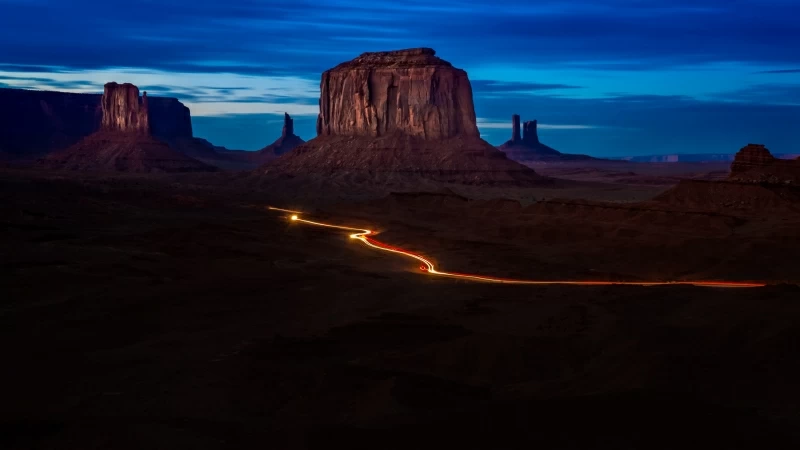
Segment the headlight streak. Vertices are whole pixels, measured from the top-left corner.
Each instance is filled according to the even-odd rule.
[[[370,236],[378,234],[371,230],[307,220],[300,217],[302,212],[271,207],[267,209],[290,213],[290,221],[314,226],[341,230],[350,232],[349,237],[363,243],[369,247],[377,250],[401,255],[421,262],[420,270],[429,275],[465,280],[490,283],[524,285],[567,285],[590,286],[608,286],[619,285],[644,286],[687,285],[691,286],[725,288],[741,288],[764,287],[765,283],[725,281],[677,281],[655,282],[600,281],[592,280],[577,281],[559,280],[534,280],[514,279],[453,272],[448,272],[436,270],[434,263],[423,256],[376,240]]]

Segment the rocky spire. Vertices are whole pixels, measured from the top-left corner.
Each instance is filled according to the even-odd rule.
[[[289,113],[285,113],[284,120],[284,124],[282,132],[282,137],[285,137],[289,136],[294,135],[293,123],[293,119],[287,114]]]
[[[537,120],[523,122],[523,142],[530,144],[538,144],[539,142],[537,127]]]
[[[512,117],[512,135],[511,142],[514,143],[521,141],[520,132],[520,116],[515,113]]]
[[[101,100],[102,114],[102,130],[109,131],[150,135],[150,129],[147,98],[146,93],[140,99],[138,87],[128,83],[120,84],[113,82],[105,84],[104,93]]]

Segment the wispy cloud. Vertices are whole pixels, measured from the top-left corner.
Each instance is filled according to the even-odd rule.
[[[580,89],[580,86],[556,83],[545,83],[535,82],[513,81],[481,80],[470,80],[474,93],[521,93],[541,91],[547,91],[567,89]]]
[[[135,68],[86,72],[0,72],[0,83],[9,87],[43,90],[55,90],[72,92],[101,93],[105,83],[110,81],[129,82],[137,85],[143,91],[156,96],[176,97],[190,108],[193,116],[216,116],[232,114],[273,114],[318,115],[318,81],[292,76],[274,76],[254,77],[232,74],[179,73],[136,69]]]
[[[755,73],[766,74],[789,74],[800,73],[800,69],[779,69],[775,70],[766,70],[757,72]]]
[[[601,128],[607,128],[603,126],[579,124],[554,124],[538,123],[537,128],[544,130],[587,130]],[[504,121],[487,119],[483,118],[477,118],[477,124],[480,129],[504,129],[511,130],[512,128],[511,120]]]

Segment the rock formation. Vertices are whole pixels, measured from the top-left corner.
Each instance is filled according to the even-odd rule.
[[[762,169],[774,163],[775,159],[769,150],[764,145],[751,143],[741,149],[736,153],[735,158],[731,166],[731,174],[734,175],[743,173],[755,169]]]
[[[729,179],[733,181],[757,183],[778,184],[800,184],[800,160],[794,160],[776,159],[764,145],[751,143],[741,149],[736,154],[732,164]]]
[[[523,127],[523,137],[522,139],[523,143],[530,145],[536,145],[540,144],[538,136],[538,121],[536,120],[524,122]]]
[[[284,124],[282,130],[282,137],[285,137],[290,135],[294,135],[294,131],[293,120],[289,115],[290,114],[286,113],[284,115]]]
[[[266,173],[333,173],[358,172],[370,174],[387,173],[423,176],[440,180],[473,183],[516,183],[537,182],[541,179],[532,170],[507,159],[503,154],[481,139],[476,123],[471,87],[466,72],[437,57],[432,49],[420,48],[387,52],[365,53],[322,74],[320,108],[317,124],[318,137],[263,167]]]
[[[252,161],[262,164],[288,152],[297,147],[305,143],[305,141],[294,133],[293,119],[286,112],[284,115],[284,123],[281,136],[271,144],[256,152],[250,157]]]
[[[100,104],[101,95],[87,94],[80,94],[0,88],[0,145],[13,159],[32,160],[54,150],[66,148],[99,129],[102,117],[102,110]]]
[[[106,84],[101,101],[102,114],[101,127],[99,131],[90,135],[68,149],[50,154],[40,162],[41,167],[75,170],[84,170],[138,172],[169,172],[212,171],[212,167],[187,156],[171,147],[164,141],[153,136],[150,124],[152,118],[149,114],[149,103],[146,95],[140,98],[138,88],[130,84],[118,84],[113,82]]]
[[[16,159],[34,159],[50,152],[71,146],[83,138],[102,129],[103,109],[101,103],[103,96],[99,94],[84,94],[0,88],[0,142],[6,151]],[[175,98],[147,96],[148,120],[151,135],[170,142],[181,139],[192,139],[192,129],[189,109]],[[122,85],[117,85],[116,90],[122,89]],[[137,121],[143,118],[137,117]]]
[[[147,96],[146,92],[140,97],[138,88],[130,83],[120,84],[112,82],[104,85],[104,93],[102,97],[102,130],[109,132],[133,133],[145,135],[151,135],[150,131]]]
[[[511,142],[516,143],[521,141],[520,128],[520,116],[515,113],[512,117],[512,135]]]
[[[435,56],[434,50],[426,48],[387,52],[365,53],[351,61],[343,63],[323,73],[321,85],[320,112],[317,128],[318,136],[364,136],[379,137],[401,132],[405,135],[430,139],[441,139],[459,136],[479,136],[475,118],[471,87],[466,72]]]
[[[523,122],[522,136],[520,140],[519,127],[520,116],[515,114],[512,117],[512,138],[498,148],[510,158],[517,161],[565,161],[584,160],[595,159],[586,155],[564,154],[548,146],[541,143],[538,136],[538,124],[537,120]]]

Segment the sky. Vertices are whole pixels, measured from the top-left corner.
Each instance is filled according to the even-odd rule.
[[[232,149],[256,150],[279,137],[284,111],[294,116],[296,133],[306,140],[314,138],[321,72],[364,52],[419,47],[433,47],[440,57],[469,72],[481,136],[496,146],[510,138],[512,113],[540,121],[540,140],[563,152],[610,156],[686,153],[732,153],[748,143],[762,143],[775,153],[800,153],[800,28],[797,23],[799,0],[539,0],[534,2],[383,0],[68,0],[0,0],[0,86],[78,92],[100,92],[107,81],[132,82],[151,95],[176,97],[191,108],[195,135]]]

